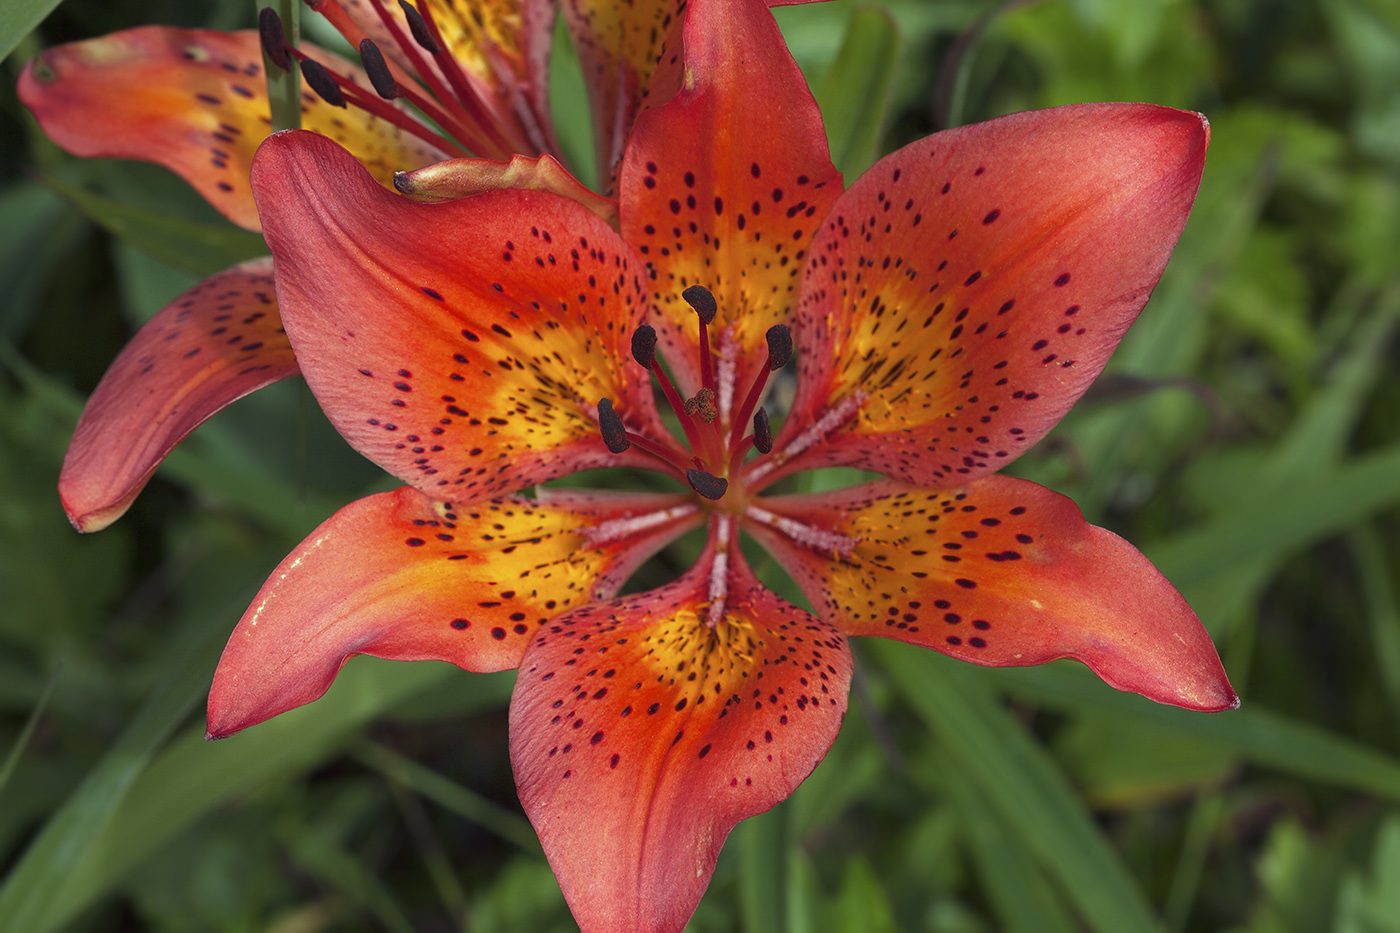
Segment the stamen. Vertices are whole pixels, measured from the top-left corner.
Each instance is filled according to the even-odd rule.
[[[761,453],[765,454],[770,452],[772,448],[772,437],[770,421],[765,408],[759,406],[754,416],[754,424],[753,445]]]
[[[344,107],[347,99],[360,108],[390,123],[453,156],[464,157],[467,153],[453,143],[407,113],[370,94],[347,79],[324,68],[299,50],[289,50],[297,57],[309,85],[329,103]],[[442,113],[410,89],[399,85],[398,89],[407,101],[411,102],[431,118],[443,125],[451,125]],[[330,98],[316,85],[316,81],[325,81],[334,89],[335,99]]]
[[[397,82],[390,71],[380,50],[371,39],[365,38],[360,43],[359,50],[367,75],[376,92],[385,100],[394,100],[399,96]]]
[[[717,303],[710,291],[701,285],[693,285],[683,291],[682,296],[706,325],[712,323],[717,313]]]
[[[405,0],[398,0],[404,14],[415,42],[431,55],[437,55],[440,50],[420,12]]]
[[[793,345],[790,331],[785,325],[775,324],[768,329],[766,336],[769,351],[766,366],[760,367],[734,422],[730,439],[731,449],[738,447],[744,426],[759,400],[770,374],[782,368],[792,359]]]
[[[701,449],[700,442],[693,419],[686,413],[686,404],[657,361],[654,353],[657,340],[655,329],[649,325],[643,324],[633,333],[632,346],[634,359],[654,374],[669,404],[676,415],[692,451]]]
[[[318,62],[309,58],[301,58],[300,62],[302,74],[311,88],[327,103],[340,108],[346,108],[347,104],[338,84],[326,69]]]
[[[270,61],[283,71],[290,71],[291,61],[285,46],[283,27],[279,16],[272,7],[265,7],[259,12],[258,23],[261,43],[264,52]]]
[[[788,328],[781,324],[775,324],[768,329],[766,336],[769,349],[769,355],[768,366],[770,371],[775,372],[785,366],[792,358],[793,344],[791,334]]]
[[[722,498],[727,490],[728,484],[727,480],[700,469],[691,468],[686,470],[686,477],[692,489],[702,496],[713,501]]]
[[[605,443],[611,453],[617,454],[622,453],[629,449],[631,445],[626,428],[621,419],[614,409],[610,399],[604,398],[599,401],[597,406],[600,429]]]
[[[683,291],[682,296],[696,313],[699,319],[699,344],[701,355],[701,377],[703,386],[713,390],[716,385],[714,374],[714,369],[708,335],[707,327],[715,319],[717,312],[717,304],[711,292],[703,286],[693,285]]]
[[[633,333],[631,347],[633,357],[638,363],[648,370],[652,369],[655,361],[655,350],[658,338],[655,330],[652,326],[643,324]]]

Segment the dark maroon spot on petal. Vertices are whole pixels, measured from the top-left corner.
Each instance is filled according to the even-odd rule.
[[[494,627],[491,631],[492,637],[496,640],[504,640],[507,634],[503,627]]]
[[[977,584],[973,581],[965,578],[960,578],[955,581],[958,586],[968,589],[976,588]]]
[[[984,225],[993,223],[1000,216],[1000,209],[994,209],[985,216],[983,220]]]
[[[700,758],[705,758],[710,751],[712,746],[709,744],[707,744],[699,751],[698,756]]]
[[[468,628],[470,623],[466,619],[459,618],[452,620],[450,624],[454,629],[463,630]]]
[[[424,545],[425,543],[424,539],[414,537],[410,537],[404,542],[411,547],[419,547]]]
[[[1068,284],[1070,280],[1070,274],[1066,272],[1061,274],[1055,279],[1054,284],[1057,287],[1062,287]]]

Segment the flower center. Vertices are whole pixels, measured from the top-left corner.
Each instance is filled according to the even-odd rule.
[[[397,74],[375,42],[366,36],[357,45],[374,94],[284,43],[280,19],[270,6],[260,11],[259,26],[263,47],[271,61],[286,70],[295,57],[308,86],[326,102],[343,108],[352,105],[387,121],[450,155],[505,159],[516,153],[535,156],[550,149],[538,115],[520,99],[508,113],[480,92],[481,80],[467,73],[448,50],[427,0],[416,0],[416,5],[399,0],[405,23],[393,17],[382,0],[368,0],[399,54],[398,58],[411,66],[418,78],[416,82],[401,70]],[[358,30],[343,12],[333,8],[333,4],[311,2],[311,6],[326,14],[352,45]],[[440,133],[390,102],[403,98],[441,129]]]
[[[696,493],[709,501],[725,500],[726,511],[741,511],[746,503],[742,494],[736,495],[730,488],[750,448],[758,450],[761,457],[771,453],[773,440],[768,414],[758,403],[771,375],[791,360],[793,346],[789,328],[778,323],[767,330],[767,357],[755,370],[757,375],[727,424],[717,405],[716,366],[709,342],[709,328],[717,314],[717,304],[712,294],[701,285],[687,287],[682,296],[695,312],[699,328],[698,352],[701,386],[691,398],[683,398],[658,362],[656,353],[657,333],[651,325],[642,325],[632,334],[632,357],[655,377],[691,448],[687,457],[672,446],[629,430],[614,409],[610,398],[598,401],[599,427],[610,452],[621,453],[634,445],[661,462],[664,470],[683,477]],[[753,433],[746,433],[751,420]]]

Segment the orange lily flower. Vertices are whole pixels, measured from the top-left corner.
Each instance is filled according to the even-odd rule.
[[[208,707],[209,736],[222,737],[321,696],[350,655],[447,660],[471,672],[520,668],[510,710],[510,752],[521,799],[582,930],[680,931],[706,888],[722,843],[736,822],[781,802],[826,754],[846,711],[853,635],[888,636],[982,665],[1026,665],[1077,657],[1113,686],[1194,710],[1225,710],[1239,704],[1206,632],[1183,599],[1131,544],[1086,522],[1068,498],[996,471],[1044,435],[1093,381],[1153,289],[1186,220],[1202,174],[1209,130],[1200,115],[1142,104],[1087,104],[1016,115],[935,135],[892,153],[842,193],[814,102],[766,7],[756,0],[690,0],[673,62],[652,80],[671,95],[638,118],[621,163],[616,229],[592,206],[549,191],[502,189],[429,205],[390,194],[333,141],[302,131],[271,136],[254,161],[253,186],[277,268],[277,296],[305,378],[331,420],[355,447],[409,485],[353,503],[326,521],[277,568],[237,627],[217,669]],[[704,525],[709,538],[696,565],[662,589],[617,597],[631,569],[677,534]],[[573,472],[612,464],[655,469],[678,480],[674,494],[524,489]],[[864,467],[888,478],[822,495],[761,495],[779,477],[828,464]],[[739,544],[746,531],[791,571],[814,610],[788,604],[756,581]],[[797,396],[776,436],[762,402],[768,376],[797,358]],[[474,166],[449,162],[410,179],[429,189]],[[653,377],[673,408],[685,441],[666,431],[654,402]]]
[[[310,89],[303,94],[302,124],[343,144],[386,186],[397,173],[468,153],[494,159],[545,155],[539,162],[512,162],[512,177],[483,183],[547,187],[562,175],[547,100],[547,62],[556,11],[553,0],[501,0],[467,7],[438,0],[404,3],[307,0],[360,49],[367,63],[363,70],[309,44],[275,53],[297,55]],[[48,50],[23,70],[18,93],[51,138],[73,154],[150,160],[177,172],[232,222],[251,230],[261,229],[247,178],[254,151],[271,130],[258,31],[232,33],[147,26]],[[69,518],[80,531],[98,531],[122,515],[169,451],[202,422],[236,399],[299,371],[281,327],[268,258],[229,268],[173,301],[141,329],[112,365],[87,405],[65,460],[59,491]],[[565,17],[585,66],[596,114],[599,164],[611,168],[643,98],[678,0],[651,0],[623,6],[595,0],[566,4]],[[399,98],[431,117],[446,136],[424,124]]]

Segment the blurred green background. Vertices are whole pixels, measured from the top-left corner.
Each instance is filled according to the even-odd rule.
[[[850,179],[880,153],[940,128],[1026,108],[1090,100],[1145,100],[1204,111],[1214,135],[1197,210],[1156,294],[1089,398],[1011,470],[1073,496],[1088,517],[1137,543],[1185,594],[1213,633],[1244,708],[1215,716],[1186,713],[1113,691],[1075,664],[993,672],[887,643],[857,644],[859,675],[843,733],[825,763],[782,807],[736,828],[690,931],[853,933],[988,931],[1400,931],[1400,376],[1393,336],[1400,313],[1400,2],[1396,0],[1067,0],[1011,3],[835,2],[778,13],[827,117],[834,157]],[[302,536],[349,498],[393,484],[339,440],[296,379],[244,400],[211,421],[171,457],[125,519],[87,538],[67,526],[54,490],[61,458],[84,399],[134,327],[199,278],[246,254],[251,244],[171,175],[148,165],[70,159],[45,140],[13,96],[19,66],[43,47],[145,22],[236,28],[252,24],[253,0],[65,0],[7,0],[0,14],[0,52],[14,44],[0,87],[0,879],[0,931],[564,931],[575,929],[515,798],[505,744],[510,677],[465,675],[445,665],[353,661],[326,699],[220,743],[203,742],[203,701],[222,642],[267,573]],[[554,87],[560,128],[573,154],[590,152],[570,50],[559,49]],[[684,546],[660,558],[658,574],[686,562]]]

